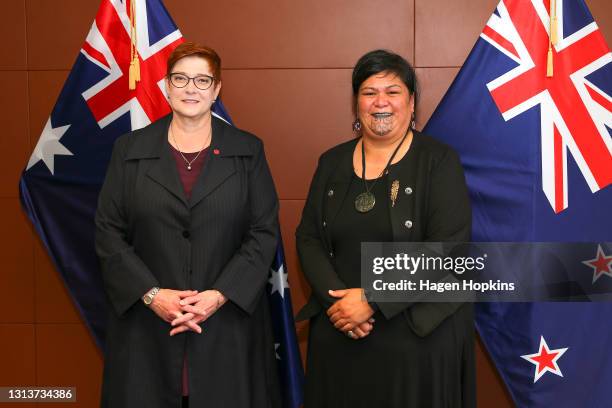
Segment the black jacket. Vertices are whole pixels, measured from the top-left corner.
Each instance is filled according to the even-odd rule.
[[[412,144],[405,157],[396,165],[390,168],[388,180],[400,180],[399,194],[394,207],[387,201],[394,242],[412,241],[417,242],[466,242],[470,240],[471,228],[471,211],[468,193],[461,165],[458,156],[450,147],[418,132],[414,132]],[[334,270],[334,250],[331,243],[330,229],[348,191],[353,172],[352,158],[357,139],[335,146],[321,156],[313,179],[300,223],[296,232],[297,247],[302,269],[312,287],[312,295],[305,307],[298,313],[297,320],[303,320],[325,311],[335,300],[326,293],[330,289],[342,289],[346,287]],[[410,326],[419,336],[425,336],[462,305],[458,303],[420,303],[380,302],[376,305],[388,320],[402,312]]]
[[[106,407],[180,407],[183,358],[187,357],[191,406],[232,407],[277,407],[279,394],[273,341],[267,300],[263,293],[278,237],[278,200],[260,139],[213,117],[211,145],[207,161],[193,189],[191,199],[187,202],[167,140],[170,115],[148,126],[119,138],[115,145],[96,213],[96,249],[101,261],[105,289],[112,306],[109,321],[101,406]],[[169,337],[170,326],[142,304],[141,296],[153,286],[172,289],[219,290],[230,300],[202,325],[202,335],[189,332]]]

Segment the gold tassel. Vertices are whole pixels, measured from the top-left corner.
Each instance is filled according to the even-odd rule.
[[[136,12],[135,0],[132,0],[131,3],[130,24],[131,30],[131,57],[129,69],[129,90],[136,90],[136,83],[141,80],[140,69],[140,65],[138,56],[137,41],[136,18],[135,14]]]
[[[134,60],[133,59],[130,63],[129,70],[129,90],[135,90],[136,88],[136,76]]]
[[[547,71],[546,76],[550,78],[551,77],[553,77],[553,58],[552,47],[549,46],[547,57]]]
[[[134,62],[135,78],[138,83],[141,79],[140,65],[138,55],[136,53],[134,60]]]

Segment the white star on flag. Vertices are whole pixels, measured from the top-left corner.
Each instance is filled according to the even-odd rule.
[[[288,274],[284,272],[284,266],[281,264],[277,272],[271,268],[271,277],[269,278],[269,282],[272,286],[270,294],[272,294],[275,292],[279,292],[280,296],[284,298],[284,293],[285,289],[289,287],[288,282]]]
[[[596,257],[592,259],[581,262],[585,265],[593,269],[593,276],[592,283],[594,284],[601,276],[606,275],[612,278],[612,256],[606,256],[600,245],[598,245]]]
[[[51,120],[50,116],[47,122],[40,137],[27,165],[26,170],[30,169],[34,165],[42,159],[52,174],[54,174],[54,155],[74,155],[65,146],[61,144],[60,140],[71,125],[67,125],[55,128],[52,127]]]
[[[541,336],[539,350],[537,353],[520,356],[524,359],[535,365],[534,382],[536,382],[547,372],[563,377],[562,373],[558,365],[557,361],[568,349],[568,347],[550,350],[543,336]]]

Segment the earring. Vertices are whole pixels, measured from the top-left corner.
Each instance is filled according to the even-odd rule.
[[[410,126],[412,130],[416,129],[416,126],[415,115],[413,111],[411,117],[411,121]]]
[[[360,132],[361,128],[361,123],[359,119],[357,117],[352,124],[352,128],[353,132],[357,133]]]

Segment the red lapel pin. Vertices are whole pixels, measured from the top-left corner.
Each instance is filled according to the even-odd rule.
[[[219,149],[214,149],[213,152],[215,155],[219,155],[220,152]]]

